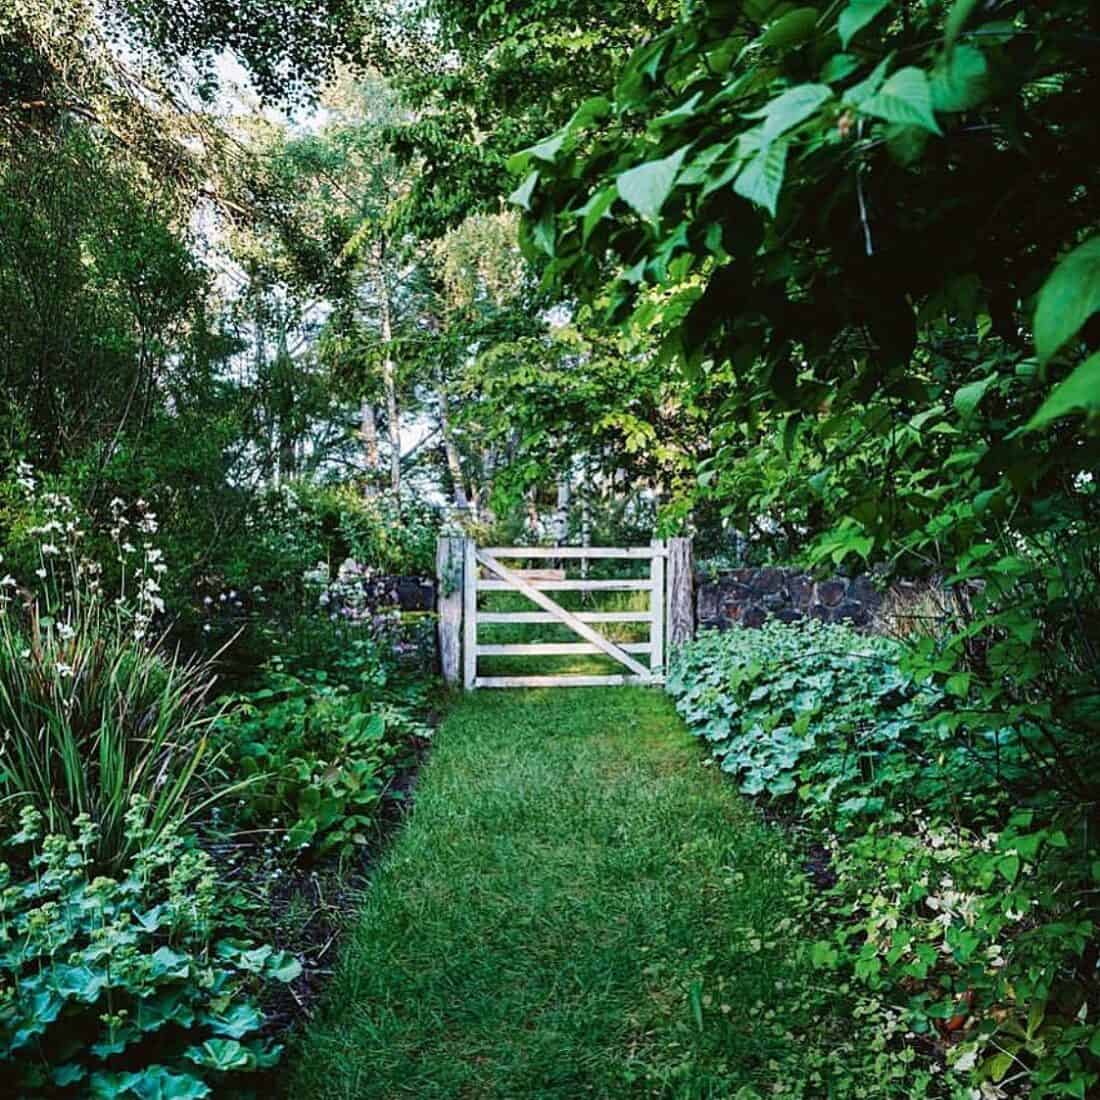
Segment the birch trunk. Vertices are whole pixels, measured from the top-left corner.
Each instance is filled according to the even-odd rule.
[[[360,413],[360,436],[363,444],[365,465],[367,470],[367,477],[366,486],[369,493],[373,488],[373,476],[379,465],[379,450],[377,424],[375,410],[372,403],[364,399],[361,404]]]
[[[381,335],[386,347],[382,368],[387,411],[387,424],[390,449],[390,461],[391,489],[396,496],[399,492],[401,480],[400,463],[400,448],[399,411],[396,389],[396,367],[390,351],[393,336],[392,321],[392,305],[389,286],[379,250],[376,270],[380,308]]]

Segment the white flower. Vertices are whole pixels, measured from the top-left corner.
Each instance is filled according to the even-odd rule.
[[[41,551],[44,556],[57,556],[61,553],[59,549],[54,543],[46,543],[41,546]]]
[[[15,587],[17,583],[12,575],[6,574],[0,581],[0,587],[10,588]]]
[[[73,676],[73,667],[63,662],[58,662],[56,668],[58,675],[64,678]]]
[[[74,637],[76,633],[75,629],[67,623],[59,623],[57,629],[59,636],[64,640],[68,640]]]
[[[47,572],[45,568],[41,567],[35,570],[35,574],[41,579],[45,579],[47,576]]]
[[[212,605],[214,601],[212,597],[207,594],[203,599],[203,604],[208,607]]]
[[[135,548],[133,544],[128,541],[123,543],[122,548],[123,552],[129,554],[134,552]]]

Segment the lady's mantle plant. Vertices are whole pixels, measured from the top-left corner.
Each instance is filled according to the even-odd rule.
[[[0,864],[0,1075],[19,1097],[128,1097],[188,1100],[224,1092],[226,1075],[272,1065],[280,1050],[258,1035],[264,1021],[251,996],[264,980],[290,981],[301,971],[295,958],[229,937],[236,915],[219,897],[213,868],[206,854],[188,847],[173,825],[154,836],[148,824],[148,807],[138,798],[126,816],[125,827],[131,855],[117,875],[98,875],[93,856],[99,842],[97,826],[84,814],[75,819],[74,835],[42,834],[43,816],[29,806],[22,811],[21,829],[2,845],[11,862]]]

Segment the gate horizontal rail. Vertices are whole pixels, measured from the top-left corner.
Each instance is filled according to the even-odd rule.
[[[654,584],[649,580],[535,580],[526,582],[533,588],[539,591],[614,591],[651,590]],[[509,580],[477,580],[477,591],[517,591],[516,585]]]

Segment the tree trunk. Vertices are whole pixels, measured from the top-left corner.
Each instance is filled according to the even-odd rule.
[[[444,385],[440,377],[438,388],[440,427],[448,470],[452,480],[455,506],[458,511],[465,514],[470,511],[470,502],[466,491],[460,457],[451,430],[448,402]]]
[[[365,399],[361,402],[360,415],[360,435],[363,445],[364,461],[367,472],[366,487],[368,493],[374,490],[373,477],[379,466],[379,448],[376,416],[373,404]]]
[[[568,523],[571,498],[571,485],[569,473],[565,473],[558,479],[556,510],[553,522],[553,532],[556,543],[564,544],[568,535]]]
[[[391,347],[393,335],[392,322],[392,305],[390,290],[382,260],[382,247],[376,249],[376,279],[378,286],[381,335],[386,348],[382,366],[387,412],[387,423],[390,451],[391,489],[396,496],[399,492],[401,481],[399,411],[396,389],[396,366],[391,354]]]

